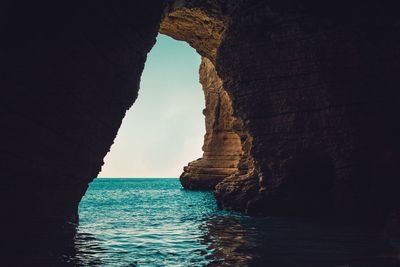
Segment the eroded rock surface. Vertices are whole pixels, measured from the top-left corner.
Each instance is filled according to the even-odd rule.
[[[185,188],[192,189],[214,189],[215,185],[222,181],[226,177],[237,172],[239,161],[243,153],[240,138],[238,134],[234,132],[234,128],[238,127],[236,118],[233,115],[232,103],[229,96],[223,87],[222,82],[219,78],[215,70],[213,63],[208,59],[203,57],[200,69],[200,81],[202,85],[205,96],[206,107],[203,112],[205,116],[206,133],[204,139],[203,151],[204,151],[203,157],[190,163],[184,168],[184,172],[180,178],[182,184]]]
[[[400,31],[394,21],[398,21],[388,6],[376,3],[363,5],[361,13],[357,12],[359,5],[351,4],[342,9],[329,2],[325,5],[308,2],[297,5],[288,0],[284,3],[253,1],[253,6],[246,5],[235,9],[224,32],[223,40],[217,52],[216,67],[227,91],[231,97],[236,116],[243,120],[245,129],[252,135],[251,154],[254,158],[254,171],[245,176],[230,177],[217,186],[216,196],[221,206],[255,213],[274,214],[343,214],[356,217],[383,218],[393,202],[400,183],[395,182],[394,161],[399,162],[398,142],[394,137],[400,128],[392,124],[395,106],[398,100],[395,88],[399,83],[395,73],[399,66],[399,54],[395,47],[397,40],[392,34]]]
[[[240,165],[241,173],[249,169],[244,165],[249,161],[244,159],[239,162],[241,156],[246,155],[250,157],[249,151],[243,150],[243,148],[250,149],[250,145],[242,146],[242,140],[246,140],[248,133],[243,133],[243,124],[240,118],[234,117],[234,112],[230,98],[224,87],[214,67],[218,49],[220,45],[229,15],[240,2],[218,1],[174,1],[160,25],[160,32],[176,39],[186,41],[203,56],[200,72],[200,81],[203,87],[206,103],[206,108],[204,112],[206,125],[206,133],[203,148],[204,153],[203,157],[190,163],[185,167],[180,179],[183,186],[189,189],[214,189],[217,184],[227,177],[238,172]]]

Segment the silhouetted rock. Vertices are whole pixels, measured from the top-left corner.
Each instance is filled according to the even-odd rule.
[[[48,1],[34,2],[25,1],[21,2],[6,1],[2,6],[1,25],[1,81],[0,113],[2,146],[0,150],[2,211],[6,218],[1,221],[10,227],[36,230],[37,225],[47,228],[50,224],[60,225],[78,221],[78,205],[89,184],[98,174],[103,164],[103,159],[113,142],[126,111],[133,103],[137,96],[140,78],[148,52],[154,44],[165,1],[157,0],[145,3],[118,1],[109,2],[89,0],[77,4],[69,1],[55,2]]]

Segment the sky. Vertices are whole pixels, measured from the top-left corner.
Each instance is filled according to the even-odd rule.
[[[200,85],[198,71],[201,59],[197,52],[186,43],[181,41],[177,41],[167,36],[159,34],[155,45],[149,53],[141,79],[139,95],[135,103],[126,114],[110,152],[106,155],[102,169],[98,177],[109,178],[145,178],[149,177],[162,178],[179,177],[187,163],[201,157],[205,125],[202,111],[205,105],[204,95]]]

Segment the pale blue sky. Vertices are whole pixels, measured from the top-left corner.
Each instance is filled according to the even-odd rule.
[[[204,97],[199,80],[198,70],[200,63],[200,57],[194,49],[184,42],[177,41],[164,35],[158,35],[156,44],[148,55],[144,71],[142,75],[138,98],[126,115],[111,150],[104,159],[105,163],[98,177],[179,177],[185,165],[190,161],[201,157],[202,151],[203,137],[205,133],[204,118],[202,111],[204,107]]]

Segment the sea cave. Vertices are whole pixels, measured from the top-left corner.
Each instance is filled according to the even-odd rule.
[[[200,78],[206,101],[204,112],[206,129],[202,157],[187,164],[180,178],[181,186],[188,190],[212,190],[219,209],[233,211],[254,218],[265,216],[292,218],[326,218],[334,224],[356,224],[396,239],[399,235],[399,181],[396,167],[400,162],[398,137],[400,132],[396,120],[399,99],[398,95],[400,60],[399,45],[400,20],[393,2],[302,1],[220,0],[155,0],[146,2],[89,0],[78,4],[70,2],[5,2],[1,10],[1,75],[2,94],[1,101],[2,143],[0,156],[2,164],[2,203],[4,240],[9,244],[6,255],[37,255],[27,252],[39,244],[51,247],[52,241],[42,242],[44,236],[55,236],[69,241],[79,223],[78,206],[89,185],[98,175],[127,111],[137,99],[141,76],[147,57],[159,33],[187,43],[201,55]],[[21,258],[38,266],[45,255]],[[398,264],[399,257],[394,256],[390,264]]]

